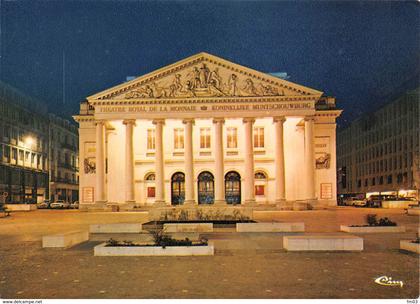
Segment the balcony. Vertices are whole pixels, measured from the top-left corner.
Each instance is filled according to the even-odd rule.
[[[78,168],[68,163],[66,163],[58,162],[58,167],[63,168],[74,171],[78,171]]]

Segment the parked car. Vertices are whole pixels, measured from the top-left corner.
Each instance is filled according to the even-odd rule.
[[[45,200],[42,202],[37,203],[37,209],[45,209],[50,208],[50,204],[51,204],[50,200]]]
[[[80,202],[76,201],[72,203],[71,202],[70,207],[72,209],[78,209],[79,207],[79,203]]]
[[[398,198],[394,195],[371,195],[367,200],[366,206],[369,207],[375,208],[379,208],[382,207],[382,201],[387,200],[395,201]]]
[[[71,205],[67,202],[62,200],[58,200],[55,202],[50,204],[50,208],[55,209],[68,209],[70,206]]]
[[[345,200],[345,205],[350,206],[355,206],[359,207],[366,206],[366,201],[367,200],[354,197],[352,197]]]

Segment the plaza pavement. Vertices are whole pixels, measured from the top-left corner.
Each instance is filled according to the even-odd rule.
[[[403,210],[394,210],[339,207],[335,209],[312,211],[256,212],[255,219],[263,221],[304,222],[307,233],[338,232],[340,224],[363,224],[367,213],[376,213],[380,217],[387,216],[400,225],[406,225],[407,233],[377,234],[358,234],[364,238],[365,250],[361,252],[287,252],[282,249],[282,233],[235,233],[233,229],[217,229],[213,234],[205,234],[211,239],[222,240],[214,256],[202,257],[93,257],[93,248],[98,242],[83,243],[67,250],[41,248],[41,239],[43,235],[88,228],[91,223],[148,222],[147,214],[142,212],[120,213],[93,213],[74,210],[43,210],[15,213],[6,218],[0,218],[0,298],[199,298],[417,298],[419,294],[419,255],[399,251],[399,239],[413,239],[418,228],[419,217],[406,215]],[[377,285],[374,280],[383,274],[404,282],[403,287]]]

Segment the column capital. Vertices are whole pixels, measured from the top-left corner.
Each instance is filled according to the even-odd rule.
[[[255,122],[255,118],[251,117],[246,117],[244,118],[243,119],[243,123],[249,123],[247,122],[254,123]]]
[[[278,122],[283,123],[287,120],[286,119],[284,116],[276,116],[278,117],[273,117],[273,122],[276,123]]]
[[[224,124],[225,123],[225,119],[223,118],[213,118],[213,123],[220,123]]]
[[[127,120],[123,120],[123,124],[126,125],[136,125],[136,120],[134,119],[125,119]]]
[[[165,124],[165,119],[153,119],[152,122],[152,124],[156,125],[159,124]]]
[[[191,123],[194,124],[195,123],[195,119],[193,118],[185,118],[187,119],[183,119],[182,123],[185,124]]]
[[[304,119],[306,121],[315,121],[315,116],[311,115],[312,116],[305,116]]]
[[[106,121],[107,120],[99,119],[94,121],[95,125],[105,125]]]

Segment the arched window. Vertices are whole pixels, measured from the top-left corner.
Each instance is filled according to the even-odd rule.
[[[234,171],[231,171],[225,174],[225,199],[228,205],[229,204],[240,204],[241,202],[241,179],[240,174]]]
[[[268,179],[267,178],[267,177],[265,173],[261,171],[257,171],[255,174],[255,179],[262,180]]]
[[[183,204],[185,199],[185,174],[181,172],[177,172],[172,175],[171,182],[171,201],[172,205],[176,205]]]
[[[148,181],[154,181],[155,179],[155,174],[153,173],[149,173],[145,176],[145,180]]]
[[[201,172],[198,177],[198,203],[201,204],[213,204],[214,202],[214,177],[210,172],[207,171]]]

